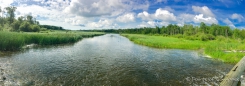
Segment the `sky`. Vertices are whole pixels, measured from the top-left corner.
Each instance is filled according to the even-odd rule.
[[[216,24],[225,25],[229,26],[233,28],[245,29],[245,0],[0,0],[0,4],[1,8],[9,6],[14,6],[18,8],[15,13],[17,17],[21,16],[30,15],[34,16],[41,24],[50,25],[61,26],[66,29],[74,30],[89,29],[113,29],[136,28],[145,27],[166,26],[169,24],[176,24],[182,26],[185,24],[189,24],[198,25],[203,22],[209,25],[213,23]]]

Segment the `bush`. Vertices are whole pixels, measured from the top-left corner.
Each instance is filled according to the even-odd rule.
[[[32,25],[32,28],[33,32],[39,32],[40,30],[40,26],[36,25]]]
[[[193,36],[184,36],[183,38],[190,40],[198,40],[197,37]]]
[[[176,34],[178,35],[174,35],[174,37],[179,38],[183,38],[183,35],[181,34]]]
[[[223,36],[216,36],[216,39],[219,41],[223,41],[227,39]]]
[[[27,32],[31,32],[32,30],[31,26],[29,22],[25,22],[21,24],[19,28],[21,31]]]
[[[197,35],[196,33],[196,37],[200,40],[203,41],[214,40],[216,38],[214,36],[210,34],[198,33]]]

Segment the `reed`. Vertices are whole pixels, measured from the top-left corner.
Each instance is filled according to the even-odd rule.
[[[243,49],[245,49],[245,44],[242,43],[244,42],[240,42],[236,40],[226,39],[228,40],[217,40],[207,41],[193,40],[189,40],[182,38],[168,37],[152,35],[148,35],[132,34],[122,34],[122,36],[124,36],[128,38],[135,43],[148,46],[157,48],[176,49],[184,49],[197,50],[201,49],[205,51],[203,52],[207,55],[211,56],[212,58],[221,60],[227,63],[235,63],[239,61],[244,55],[245,57],[245,52],[233,52],[236,51],[240,51]],[[232,51],[230,52],[224,52],[226,51]]]
[[[73,43],[78,41],[85,37],[91,37],[99,35],[103,35],[105,33],[93,32],[81,32],[77,31],[69,32],[68,33],[64,31],[51,32],[45,33],[32,33],[12,32],[8,32],[0,31],[0,51],[10,51],[22,49],[20,48],[25,45],[35,43],[33,44],[44,45],[51,45],[58,44],[69,43]]]

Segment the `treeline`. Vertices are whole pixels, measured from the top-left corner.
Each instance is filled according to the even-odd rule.
[[[106,32],[117,33],[121,33],[140,34],[144,34],[159,35],[168,36],[172,36],[180,38],[184,38],[194,40],[200,40],[204,41],[209,40],[214,40],[218,38],[223,38],[223,39],[227,38],[242,39],[242,40],[245,39],[245,30],[243,29],[236,29],[238,28],[233,29],[228,26],[223,26],[216,24],[206,25],[205,23],[201,22],[199,26],[190,25],[186,24],[183,26],[179,26],[175,24],[170,24],[167,26],[157,27],[159,26],[153,27],[136,28],[128,29],[122,29],[114,30],[116,29],[98,30],[86,30],[89,31]]]
[[[32,16],[31,15],[21,16],[16,19],[15,16],[15,12],[17,8],[13,6],[9,7],[6,7],[2,9],[0,6],[0,15],[1,13],[0,20],[0,30],[7,29],[9,29],[11,31],[18,31],[31,32],[35,32],[44,31],[48,29],[55,30],[65,30],[61,27],[48,25],[40,25],[38,20],[37,22],[36,19]]]
[[[42,28],[46,28],[52,30],[66,30],[62,28],[64,27],[55,26],[49,25],[38,25]]]

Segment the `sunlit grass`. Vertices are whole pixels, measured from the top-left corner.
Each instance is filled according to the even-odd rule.
[[[194,50],[203,49],[205,54],[210,56],[213,58],[221,60],[228,63],[235,63],[239,61],[244,55],[245,57],[245,53],[239,52],[228,52],[230,53],[223,52],[226,51],[232,51],[236,50],[237,51],[245,49],[245,44],[244,44],[235,40],[231,40],[229,39],[221,41],[219,40],[206,41],[194,40],[187,40],[183,38],[165,37],[161,36],[157,36],[134,34],[121,34],[124,36],[128,38],[132,41],[138,44],[144,45],[152,47],[160,48],[175,49],[189,49]]]
[[[105,33],[93,32],[89,32],[71,31],[68,32],[64,31],[57,31],[41,33],[37,33],[29,32],[30,33],[22,32],[16,32],[0,31],[0,50],[3,51],[16,50],[21,49],[22,46],[33,43],[41,45],[51,45],[58,44],[69,43],[73,43],[80,40],[81,39],[85,37],[90,37],[98,35],[101,35]]]

